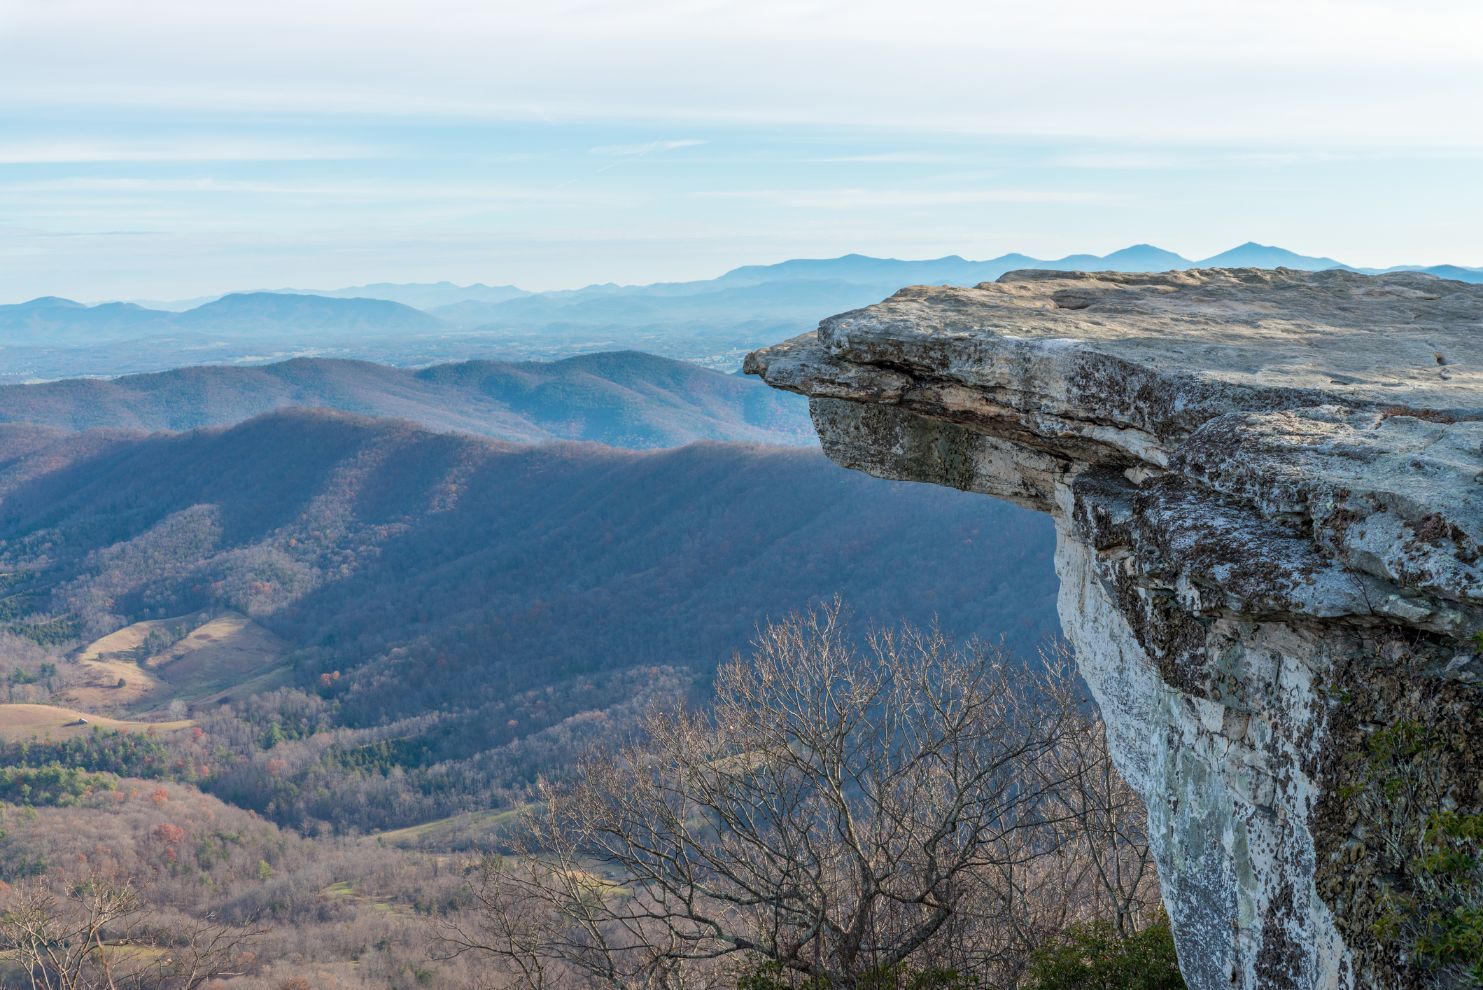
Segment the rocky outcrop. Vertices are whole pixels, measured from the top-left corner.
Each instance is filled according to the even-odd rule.
[[[1183,968],[1194,988],[1468,985],[1467,951],[1445,940],[1483,899],[1477,862],[1483,769],[1483,288],[1421,276],[1237,269],[1151,274],[1016,272],[976,288],[908,287],[880,304],[825,320],[817,331],[749,356],[746,368],[775,386],[807,395],[824,449],[836,462],[886,478],[931,482],[997,496],[1052,513],[1057,524],[1061,619],[1106,720],[1117,763],[1144,798]]]

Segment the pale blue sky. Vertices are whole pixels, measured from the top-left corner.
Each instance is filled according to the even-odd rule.
[[[896,256],[1100,253],[1144,240],[1198,258],[1251,239],[1364,265],[1483,261],[1483,5],[1470,0],[1206,3],[977,2],[591,2],[260,0],[0,0],[0,302],[54,293],[79,298],[176,298],[251,287],[328,287],[375,280],[474,280],[535,288],[708,277],[734,265],[855,252]]]

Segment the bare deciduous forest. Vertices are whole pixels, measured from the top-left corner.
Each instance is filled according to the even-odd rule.
[[[1038,987],[1083,986],[1097,968],[1152,988],[1179,986],[1137,801],[1111,769],[1099,725],[1063,655],[1028,666],[993,647],[907,627],[855,640],[837,603],[763,628],[751,652],[720,667],[711,699],[649,706],[620,737],[595,740],[575,759],[577,774],[534,784],[506,826],[469,851],[420,852],[382,836],[301,835],[184,785],[61,767],[58,746],[15,745],[6,778],[0,925],[9,977],[49,987],[415,987]],[[205,732],[137,743],[175,766],[201,758]],[[111,749],[90,736],[66,757],[74,764]]]
[[[816,451],[726,443],[638,453],[590,445],[519,446],[326,412],[284,411],[223,429],[149,435],[0,427],[0,642],[6,723],[0,733],[0,977],[7,986],[298,990],[302,987],[979,987],[1079,986],[1087,965],[1172,973],[1138,807],[1111,769],[1097,724],[1063,658],[1035,660],[1056,630],[1044,521],[1010,507],[935,489],[877,482],[829,466]]]

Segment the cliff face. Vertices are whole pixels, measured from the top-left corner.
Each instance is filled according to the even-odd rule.
[[[1145,800],[1183,970],[1194,988],[1465,985],[1467,958],[1437,936],[1483,900],[1479,870],[1465,864],[1483,785],[1483,287],[1420,277],[1237,269],[1144,275],[1019,272],[974,289],[911,287],[874,306],[823,321],[818,331],[751,355],[746,368],[777,387],[806,394],[825,451],[839,463],[877,475],[975,490],[1050,512],[1057,522],[1061,620],[1104,715],[1119,766]],[[1433,868],[1447,851],[1465,854],[1450,873]]]

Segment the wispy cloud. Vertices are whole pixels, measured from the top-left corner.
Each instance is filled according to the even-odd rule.
[[[314,142],[295,142],[279,140],[188,140],[153,142],[35,141],[0,143],[0,165],[97,164],[132,163],[343,160],[372,157],[376,154],[372,149]]]
[[[0,181],[0,192],[37,193],[126,193],[171,194],[175,193],[292,194],[327,196],[343,195],[362,196],[376,191],[374,187],[363,183],[353,184],[334,182],[283,182],[209,178],[168,178],[68,176],[48,179]]]
[[[173,197],[183,195],[209,195],[307,197],[329,200],[416,202],[421,201],[453,201],[458,203],[547,202],[585,203],[603,201],[600,194],[589,191],[526,185],[518,186],[489,183],[434,183],[376,180],[294,180],[288,181],[202,177],[169,178],[66,176],[48,179],[0,180],[0,198],[7,195],[67,197],[116,196]]]
[[[1046,161],[1049,166],[1094,170],[1163,170],[1236,165],[1275,166],[1322,163],[1374,158],[1378,156],[1395,156],[1395,152],[1381,153],[1371,149],[1336,150],[1330,149],[1280,150],[1270,151],[1203,147],[1195,149],[1148,151],[1144,150],[1089,150],[1053,156]]]
[[[1483,148],[1440,148],[1411,145],[1383,148],[1338,145],[1320,148],[1251,149],[1243,147],[1227,147],[1207,143],[1180,149],[1140,150],[1087,150],[1051,155],[1044,164],[1054,167],[1109,171],[1199,169],[1217,167],[1271,167],[1324,165],[1365,162],[1384,162],[1423,159],[1465,161],[1483,157]]]
[[[1190,164],[1188,155],[1180,156],[1172,154],[1137,151],[1088,151],[1056,156],[1050,159],[1047,164],[1057,167],[1103,170],[1154,170],[1176,168]]]
[[[966,164],[984,161],[983,157],[960,153],[927,152],[923,151],[893,151],[891,152],[852,154],[812,158],[810,162],[822,164],[869,164],[902,165]]]
[[[35,232],[35,236],[44,237],[145,237],[160,236],[161,231],[137,230],[82,230],[74,231]]]
[[[702,198],[748,201],[799,209],[865,209],[873,207],[933,207],[1001,203],[1046,204],[1057,203],[1104,203],[1117,201],[1117,197],[1099,193],[1059,190],[994,189],[910,190],[888,190],[857,188],[833,189],[774,189],[701,192],[696,195]]]
[[[0,234],[21,238],[107,237],[140,237],[157,236],[162,232],[151,230],[131,230],[117,229],[95,230],[71,230],[59,231],[0,224]]]
[[[606,157],[638,157],[707,144],[703,139],[686,138],[684,139],[667,139],[635,144],[603,145],[589,149],[590,154]]]

